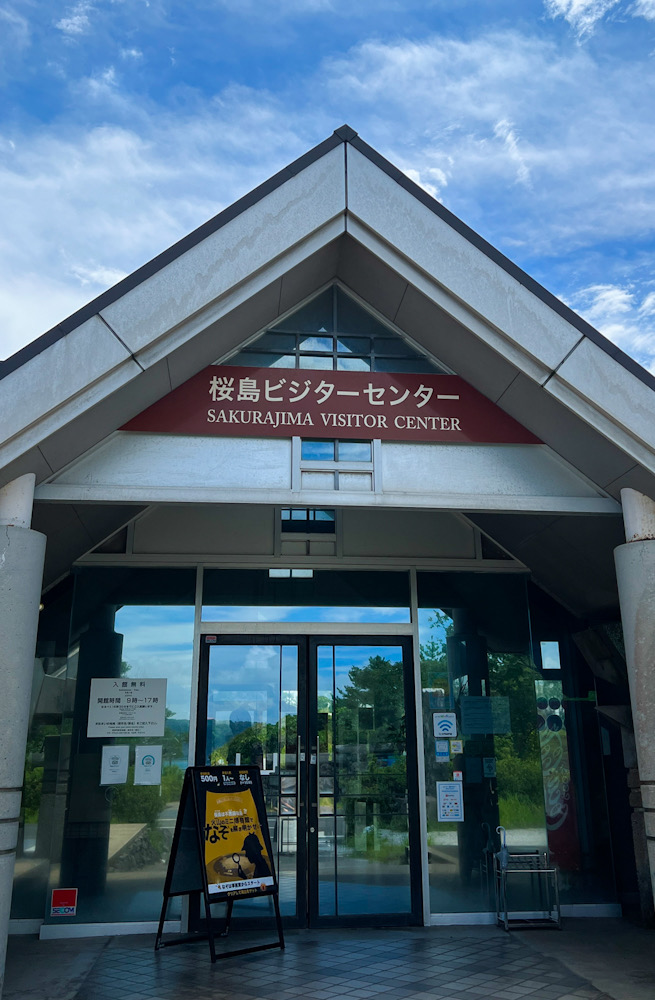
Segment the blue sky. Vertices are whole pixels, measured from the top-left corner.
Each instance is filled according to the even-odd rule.
[[[0,0],[0,353],[6,357],[346,123],[491,242],[652,371],[655,366],[655,0],[358,0],[78,0]]]

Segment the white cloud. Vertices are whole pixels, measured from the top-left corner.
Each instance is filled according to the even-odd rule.
[[[68,36],[79,36],[88,33],[91,27],[91,23],[89,15],[94,9],[93,5],[85,0],[81,0],[75,6],[69,9],[65,16],[55,23],[55,27]]]
[[[494,125],[494,135],[500,138],[504,141],[506,149],[511,160],[516,163],[517,169],[517,181],[531,189],[531,183],[530,172],[524,158],[519,149],[518,137],[514,128],[510,121],[503,119]]]
[[[636,0],[630,11],[633,17],[642,17],[648,20],[655,20],[655,0]]]
[[[580,37],[590,33],[598,22],[613,8],[618,4],[620,0],[544,0],[547,13],[552,17],[564,17]]]
[[[110,66],[100,72],[83,80],[82,85],[86,87],[90,96],[95,99],[106,97],[113,92],[115,92],[118,82],[116,72],[114,66]]]
[[[87,130],[44,128],[32,135],[15,132],[0,143],[0,275],[0,358],[11,354],[209,218],[307,148],[284,123],[281,111],[263,97],[234,89],[192,115],[155,114],[130,99],[102,72],[94,85],[79,88],[80,99],[111,100],[122,106],[133,127],[106,126]]]
[[[529,248],[532,254],[560,252],[603,238],[643,236],[655,229],[655,134],[652,103],[644,98],[655,85],[655,67],[648,60],[638,64],[607,60],[602,66],[586,48],[560,49],[550,40],[509,31],[484,35],[466,41],[436,36],[421,41],[367,42],[322,67],[327,94],[314,94],[324,106],[344,106],[350,123],[361,128],[363,136],[406,171],[414,171],[422,184],[432,184],[447,205],[475,228],[482,226],[491,242],[505,241],[508,246]],[[430,169],[442,172],[438,183],[429,176]]]
[[[409,178],[425,190],[429,194],[437,200],[441,200],[441,190],[446,187],[448,182],[447,177],[442,169],[426,167],[423,172],[410,168],[406,168],[404,172]]]
[[[0,284],[0,359],[10,356],[60,320],[82,307],[89,298],[89,293],[63,275],[52,275],[52,267],[44,267],[43,271],[24,270],[7,264],[4,268],[4,276]],[[4,261],[8,256],[4,248],[0,256]]]
[[[580,39],[592,33],[596,26],[608,13],[621,4],[621,12],[634,18],[641,17],[647,20],[655,20],[655,0],[634,0],[634,2],[625,4],[620,0],[543,0],[548,15],[553,18],[562,17],[569,23]]]
[[[105,266],[95,261],[91,261],[87,264],[76,263],[71,265],[70,271],[79,281],[82,287],[89,285],[93,287],[110,287],[126,277],[126,272],[121,270]]]
[[[641,298],[639,291],[634,288],[609,284],[596,284],[582,289],[572,297],[570,304],[589,322],[615,344],[655,374],[655,292],[649,292]]]
[[[2,48],[23,49],[29,44],[31,36],[30,24],[27,19],[11,7],[0,7],[0,44]]]
[[[655,292],[650,292],[644,298],[639,308],[640,315],[645,317],[650,316],[655,316]]]
[[[129,60],[133,60],[137,61],[143,58],[143,53],[140,49],[134,48],[126,48],[120,50],[120,54],[122,59]]]
[[[254,12],[259,16],[273,16],[278,19],[298,14],[312,14],[335,11],[335,7],[341,6],[339,0],[292,0],[215,0],[216,6],[225,10],[239,14]]]

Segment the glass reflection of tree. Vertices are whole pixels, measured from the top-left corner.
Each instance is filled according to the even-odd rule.
[[[262,766],[264,756],[271,758],[274,753],[278,753],[285,748],[287,753],[295,754],[297,739],[297,714],[285,714],[283,722],[283,730],[286,747],[280,747],[280,728],[278,723],[253,723],[244,728],[237,727],[237,731],[225,742],[211,751],[211,764],[227,763],[234,764],[236,760],[236,755],[240,753],[240,763],[247,765],[255,765]]]
[[[373,845],[373,825],[377,819],[381,827],[406,831],[406,729],[402,664],[374,654],[363,667],[352,666],[348,673],[348,682],[336,692],[334,708],[336,753],[335,793],[339,796],[339,811],[345,813],[347,837],[352,840],[355,832],[355,806],[357,802],[364,804],[369,851]]]
[[[544,815],[541,764],[538,735],[535,726],[536,703],[534,682],[539,676],[528,654],[512,652],[494,652],[487,650],[490,695],[509,697],[512,733],[494,736],[493,752],[496,760],[500,821],[509,828],[537,828],[543,825]],[[446,640],[453,631],[452,619],[441,609],[435,609],[429,620],[431,635],[420,647],[423,692],[429,695],[429,708],[433,710],[457,709],[459,698],[466,695],[466,684],[453,689],[454,702],[450,698],[448,661]],[[425,738],[433,736],[430,726]]]
[[[162,768],[160,785],[134,785],[134,763],[129,765],[127,782],[112,788],[112,823],[144,823],[148,826],[150,839],[155,853],[160,856],[169,845],[163,844],[161,831],[157,829],[156,824],[161,812],[179,801],[188,754],[189,723],[187,719],[177,720],[174,711],[167,707],[165,711],[165,727],[163,737],[126,737],[119,740],[131,748],[147,745],[162,745]],[[122,658],[120,668],[120,677],[128,677],[134,666]]]
[[[491,694],[508,696],[510,704],[512,734],[495,736],[500,818],[501,824],[511,829],[541,828],[544,822],[543,787],[539,739],[535,723],[536,712],[535,681],[539,676],[527,654],[509,653],[489,653],[489,667]]]

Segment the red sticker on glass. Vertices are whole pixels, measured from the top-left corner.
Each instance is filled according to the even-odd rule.
[[[77,908],[78,888],[52,889],[50,916],[75,916]]]

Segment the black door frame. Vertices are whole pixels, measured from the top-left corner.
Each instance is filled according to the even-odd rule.
[[[213,645],[296,645],[298,652],[298,777],[299,783],[296,890],[297,896],[296,917],[283,916],[287,926],[310,927],[361,926],[420,926],[423,922],[417,738],[412,636],[405,634],[376,634],[374,625],[368,635],[331,632],[327,634],[286,632],[254,633],[221,633],[201,636],[200,647],[199,691],[196,738],[196,766],[206,765],[207,715],[209,652]],[[402,913],[318,916],[318,794],[317,779],[318,713],[310,708],[317,703],[317,648],[325,646],[353,645],[391,645],[402,647],[407,755],[409,846],[408,856],[411,902],[410,912]]]
[[[210,649],[222,645],[268,645],[293,646],[297,647],[298,663],[298,714],[297,727],[298,733],[297,764],[298,784],[297,813],[296,916],[283,915],[286,926],[304,928],[308,926],[307,900],[308,896],[307,829],[307,799],[308,763],[306,759],[305,744],[300,735],[307,733],[307,707],[308,703],[307,686],[308,669],[306,636],[302,634],[286,633],[213,633],[209,640],[206,634],[201,635],[200,648],[199,683],[195,762],[197,766],[204,766],[206,762],[207,740],[207,711]],[[239,922],[238,906],[233,919]]]

